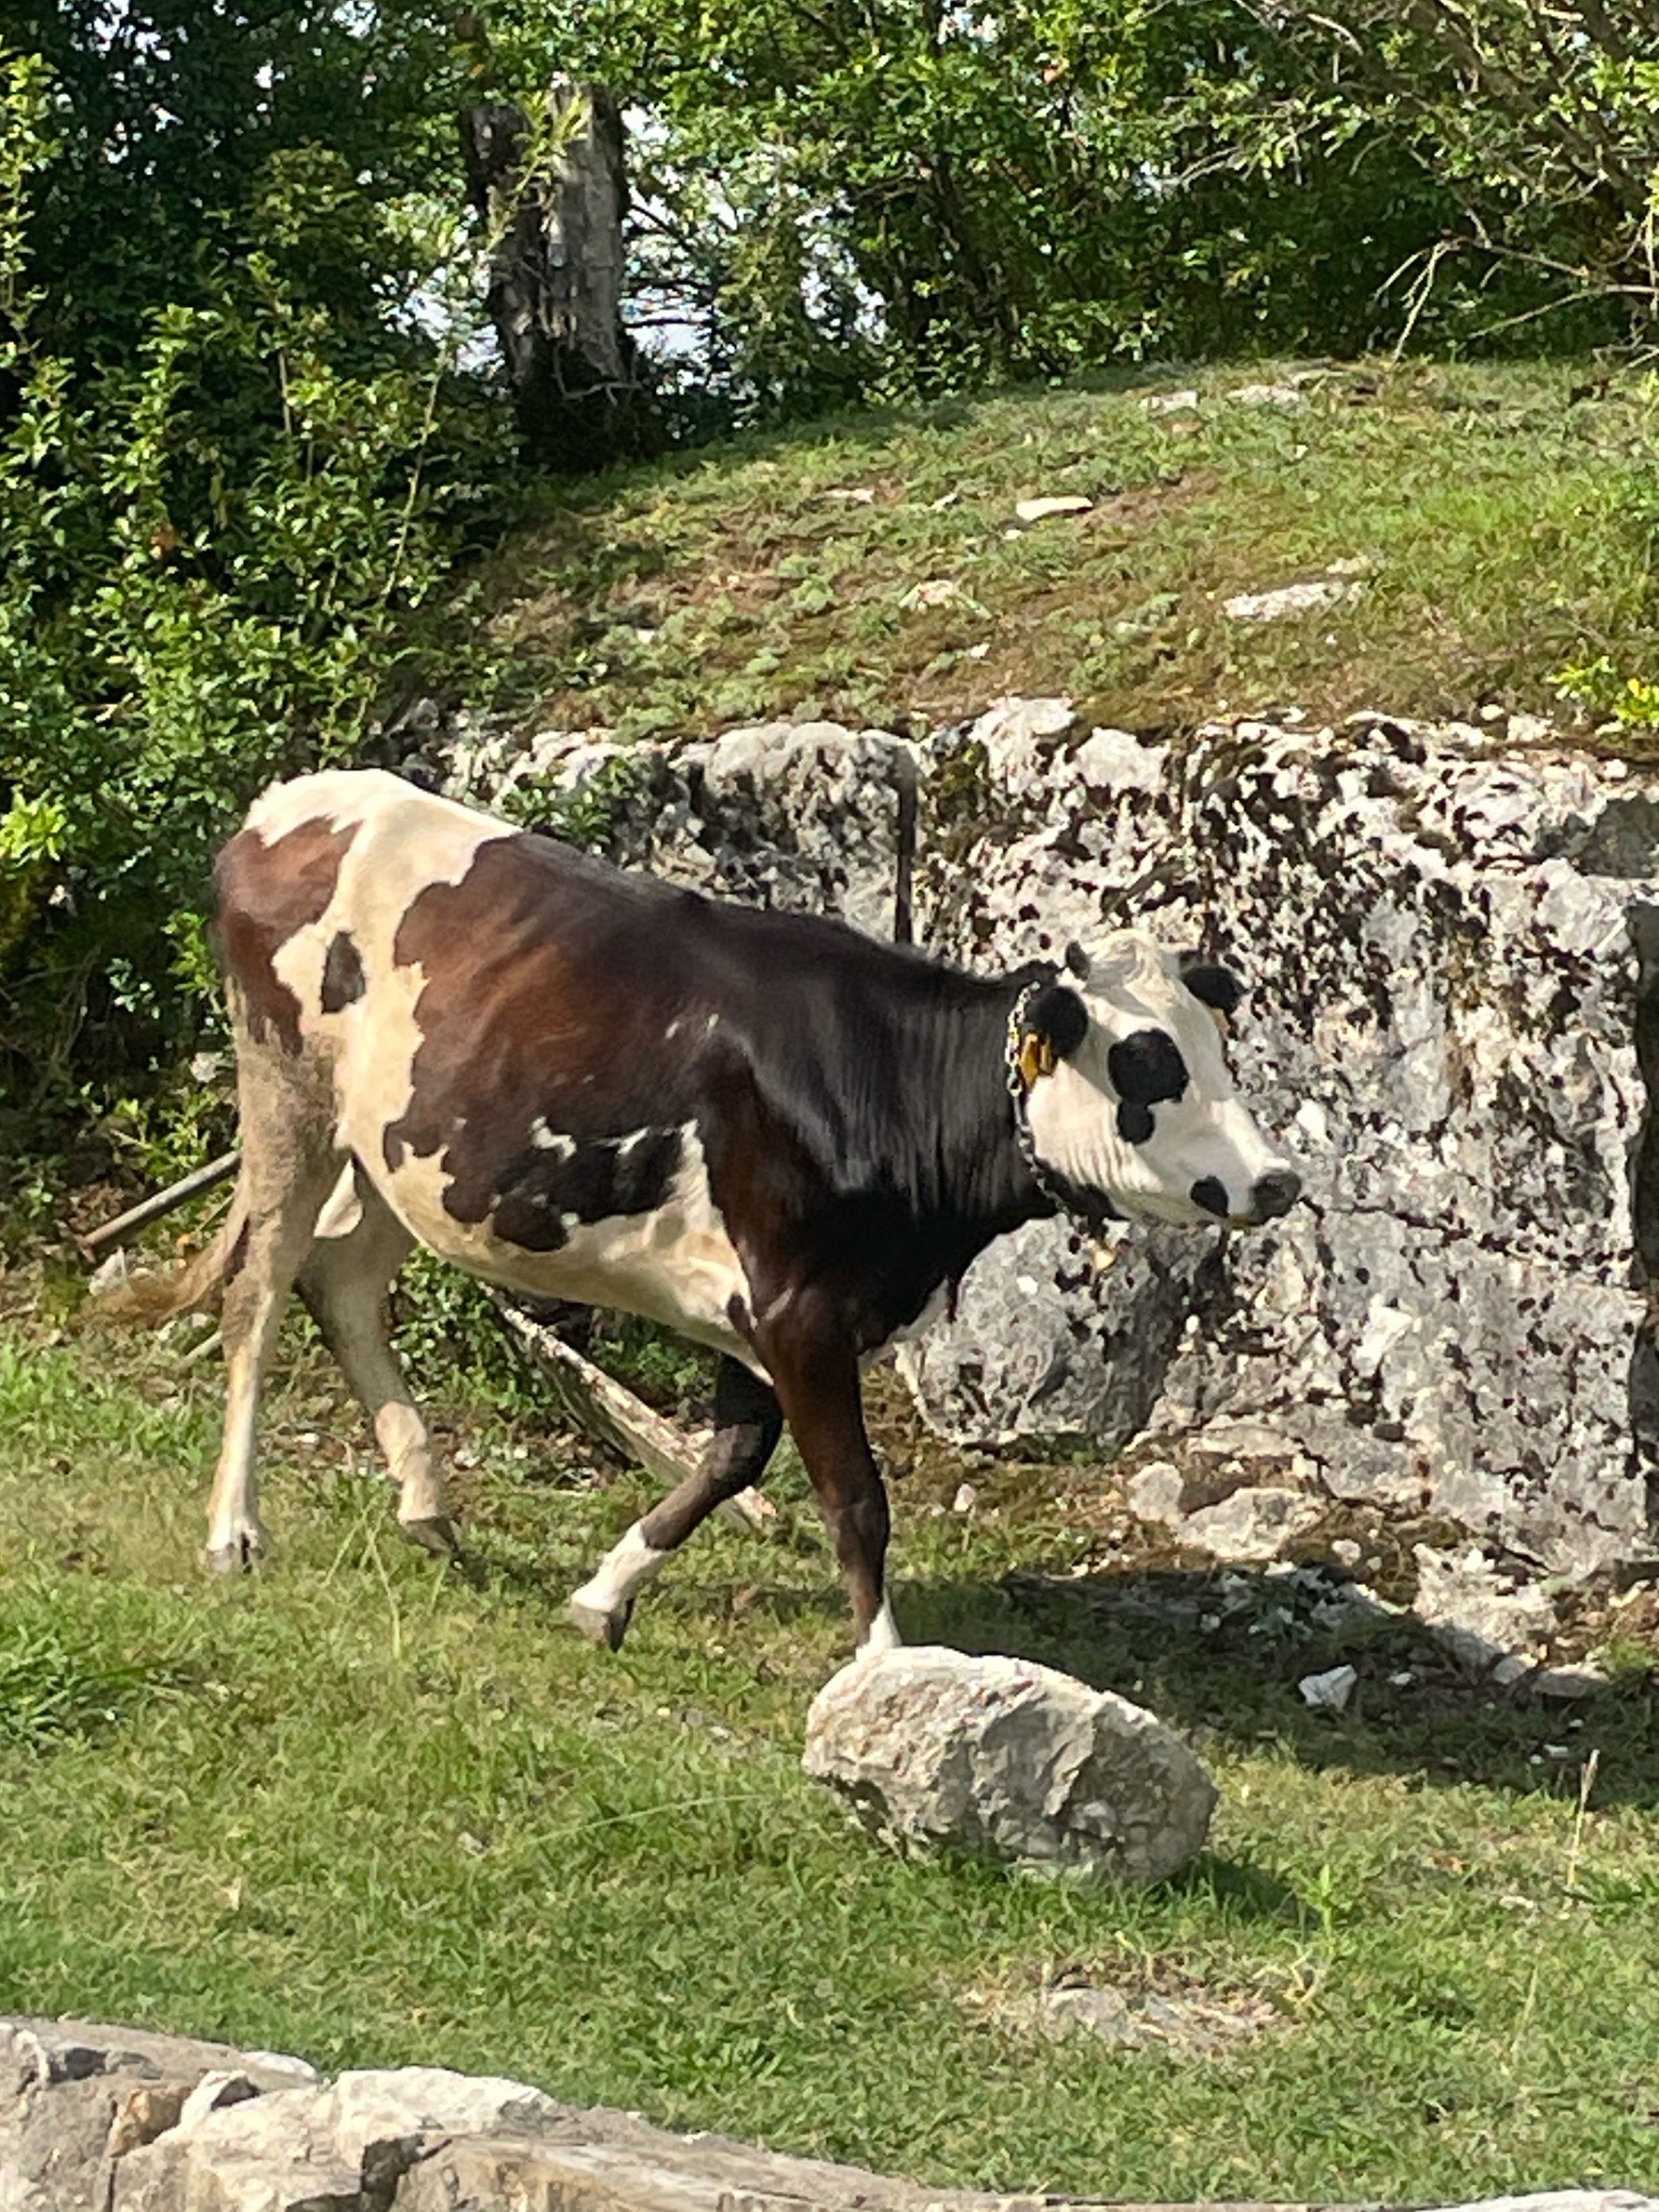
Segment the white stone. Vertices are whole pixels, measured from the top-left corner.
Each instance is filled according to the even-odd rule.
[[[1224,601],[1224,611],[1233,620],[1271,621],[1358,598],[1364,587],[1360,581],[1321,578],[1257,593],[1236,594]]]
[[[1324,1509],[1320,1499],[1278,1486],[1243,1486],[1223,1500],[1184,1516],[1177,1531],[1180,1543],[1220,1561],[1234,1564],[1258,1564],[1276,1559],[1282,1546],[1315,1525]]]
[[[1358,1681],[1358,1670],[1350,1664],[1343,1664],[1326,1671],[1308,1674],[1299,1680],[1298,1689],[1305,1703],[1314,1710],[1345,1711]]]
[[[939,1646],[913,1646],[857,1660],[824,1686],[809,1712],[804,1769],[841,1792],[869,1832],[897,1849],[957,1846],[1038,1869],[1106,1875],[1137,1885],[1165,1879],[1202,1847],[1218,1792],[1202,1766],[1180,1739],[1142,1708],[1030,1661],[996,1656],[972,1657]]]
[[[1237,387],[1225,395],[1231,404],[1246,406],[1265,406],[1291,408],[1299,407],[1305,404],[1304,394],[1295,387],[1280,383],[1255,383]]]
[[[1053,517],[1078,513],[1089,511],[1093,504],[1090,499],[1081,495],[1056,495],[1029,498],[1016,502],[1016,515],[1022,523],[1030,524]]]
[[[1421,1544],[1414,1547],[1419,1579],[1411,1610],[1448,1649],[1472,1668],[1484,1671],[1506,1656],[1526,1652],[1552,1632],[1556,1625],[1555,1608],[1547,1592],[1534,1585],[1519,1584],[1492,1566],[1476,1544],[1452,1554]]]
[[[1177,1466],[1167,1460],[1152,1460],[1138,1468],[1125,1485],[1125,1500],[1132,1513],[1141,1521],[1174,1527],[1182,1522],[1184,1481]]]

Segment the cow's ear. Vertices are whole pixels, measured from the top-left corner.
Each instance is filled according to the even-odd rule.
[[[1082,1042],[1089,1028],[1089,1016],[1080,996],[1066,984],[1056,980],[1045,986],[1032,1000],[1025,1014],[1025,1034],[1041,1041],[1054,1059],[1068,1059]]]
[[[1241,984],[1227,969],[1194,957],[1190,962],[1183,960],[1180,979],[1192,994],[1212,1011],[1228,1019],[1236,1012],[1243,994]]]

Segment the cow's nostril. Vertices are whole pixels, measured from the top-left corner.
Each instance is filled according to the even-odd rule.
[[[1259,1179],[1253,1187],[1252,1199],[1257,1217],[1263,1220],[1284,1216],[1295,1203],[1302,1188],[1300,1176],[1291,1169],[1279,1169]]]
[[[1207,1177],[1197,1180],[1191,1186],[1190,1197],[1193,1204],[1206,1212],[1224,1219],[1229,1216],[1231,1209],[1227,1192],[1224,1185],[1215,1177]]]

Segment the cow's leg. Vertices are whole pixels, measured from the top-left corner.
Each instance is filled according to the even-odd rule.
[[[435,1463],[429,1436],[390,1341],[385,1301],[388,1288],[415,1243],[359,1169],[353,1168],[326,1210],[298,1283],[301,1294],[351,1389],[368,1413],[389,1476],[399,1491],[397,1520],[407,1535],[430,1551],[453,1555],[457,1548],[440,1470]]]
[[[593,1640],[617,1649],[624,1637],[636,1594],[719,1503],[758,1482],[782,1433],[783,1415],[773,1390],[734,1359],[722,1356],[716,1382],[714,1434],[700,1469],[634,1526],[608,1555],[595,1576],[572,1595],[568,1610],[569,1621]]]
[[[795,1334],[764,1347],[779,1397],[823,1512],[849,1590],[861,1652],[890,1648],[902,1643],[885,1587],[885,1560],[890,1524],[885,1486],[869,1444],[863,1419],[860,1368],[855,1352],[829,1330],[818,1335]]]
[[[245,1225],[227,1263],[221,1322],[226,1377],[226,1402],[221,1448],[209,1504],[206,1563],[216,1571],[230,1572],[255,1566],[267,1546],[259,1513],[256,1474],[256,1429],[260,1391],[289,1293],[314,1236],[318,1211],[339,1169],[324,1074],[281,1051],[241,1035],[238,1039],[238,1088],[243,1156],[234,1206],[245,1213]]]

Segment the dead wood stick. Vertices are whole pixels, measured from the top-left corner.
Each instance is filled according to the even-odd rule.
[[[145,1227],[233,1177],[240,1165],[240,1152],[231,1152],[218,1158],[90,1232],[77,1241],[86,1256],[92,1259],[106,1247],[127,1244]]]
[[[672,1488],[696,1472],[713,1432],[707,1428],[682,1432],[564,1340],[554,1329],[530,1319],[497,1292],[491,1298],[507,1327],[532,1357],[553,1386],[562,1408],[574,1422],[627,1462],[639,1466]],[[726,1515],[755,1533],[776,1516],[770,1502],[746,1491],[729,1501]]]

